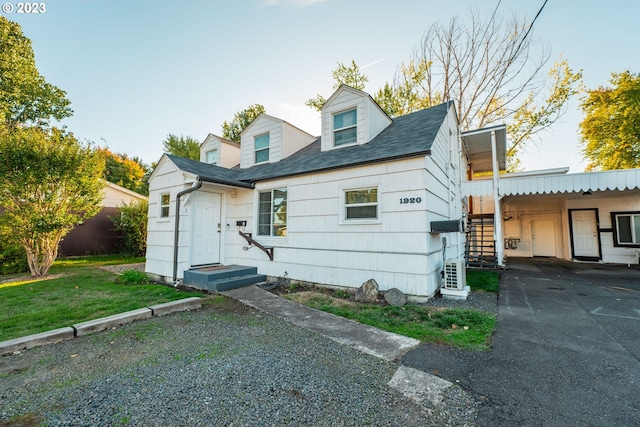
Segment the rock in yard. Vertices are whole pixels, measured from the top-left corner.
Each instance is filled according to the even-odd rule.
[[[363,283],[361,287],[357,289],[355,296],[356,301],[368,302],[372,303],[377,301],[378,292],[379,288],[377,283],[374,279],[370,279]]]
[[[384,296],[385,300],[389,305],[394,306],[402,306],[406,304],[407,300],[407,296],[403,292],[396,288],[392,288],[384,292]]]

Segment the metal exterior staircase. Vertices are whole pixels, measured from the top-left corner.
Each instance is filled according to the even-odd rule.
[[[472,267],[497,268],[496,243],[494,239],[494,214],[470,214],[468,217],[468,230],[466,244],[465,258],[468,266]]]
[[[266,276],[261,274],[257,274],[257,267],[252,267],[236,265],[221,266],[215,266],[205,267],[184,271],[183,285],[212,292],[219,292],[238,288],[266,281]]]

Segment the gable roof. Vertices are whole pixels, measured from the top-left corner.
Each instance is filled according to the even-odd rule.
[[[180,169],[198,176],[204,181],[248,188],[252,188],[254,182],[299,175],[383,162],[393,160],[421,156],[430,154],[431,147],[449,111],[453,106],[453,100],[434,107],[395,118],[391,124],[367,144],[339,148],[327,151],[321,151],[320,138],[281,161],[258,165],[244,169],[228,169],[167,154],[164,154]]]
[[[253,188],[252,184],[238,179],[238,170],[234,169],[230,169],[201,162],[165,153],[163,157],[165,156],[174,163],[177,168],[183,171],[197,176],[202,181],[245,188]]]
[[[325,106],[330,105],[336,97],[337,98],[342,92],[347,91],[356,94],[356,95],[368,98],[372,105],[375,105],[380,112],[390,120],[393,120],[373,98],[370,94],[345,84],[341,84],[331,96],[326,100],[321,109],[324,110]]]
[[[228,144],[237,147],[241,146],[239,142],[232,141],[219,136],[211,133],[210,132],[200,145],[201,148],[205,143],[206,143],[209,138],[215,138],[221,142],[222,143]]]

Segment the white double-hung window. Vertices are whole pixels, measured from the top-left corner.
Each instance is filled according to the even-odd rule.
[[[375,188],[353,189],[344,191],[344,205],[343,218],[345,222],[369,221],[378,220],[379,218],[378,207],[378,190]]]
[[[338,146],[355,143],[357,140],[357,108],[341,112],[333,115],[333,124],[334,146]]]
[[[254,145],[255,159],[255,163],[263,163],[269,161],[269,144],[270,142],[269,133],[268,133],[254,137]]]
[[[287,235],[287,188],[279,188],[271,190],[259,192],[258,199],[258,236],[270,236],[283,237]]]
[[[160,208],[159,217],[162,218],[169,218],[170,212],[170,193],[164,193],[160,195]]]

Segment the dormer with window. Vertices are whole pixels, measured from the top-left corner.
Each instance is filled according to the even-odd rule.
[[[392,123],[391,119],[368,94],[345,85],[341,85],[337,90],[325,103],[322,109],[322,137],[321,141],[322,151],[326,151],[354,145],[366,144]]]
[[[240,162],[240,145],[237,143],[212,134],[209,134],[200,146],[200,161],[205,163],[219,166],[227,168],[231,168],[238,165]]]
[[[317,138],[299,129],[283,120],[265,114],[261,114],[248,125],[243,131],[241,135],[241,155],[240,168],[247,168],[257,165],[277,162],[285,158],[316,140]]]
[[[267,133],[253,137],[254,141],[254,164],[257,164],[269,162],[270,138],[270,134],[268,131]]]

